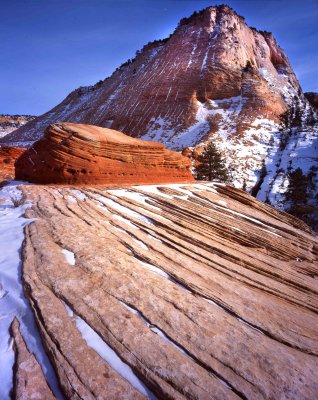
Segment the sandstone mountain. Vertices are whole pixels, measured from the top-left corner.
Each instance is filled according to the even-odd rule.
[[[45,138],[38,141],[16,161],[16,179],[39,183],[74,184],[132,184],[192,182],[194,179],[190,171],[191,161],[187,158],[183,157],[180,153],[165,149],[164,144],[132,138],[118,131],[89,125],[69,123],[51,124],[45,131]]]
[[[243,18],[235,13],[230,7],[222,5],[208,8],[181,20],[175,31],[169,38],[149,43],[130,60],[117,69],[111,76],[93,86],[79,88],[68,95],[64,101],[51,110],[5,138],[6,142],[23,141],[29,144],[42,137],[48,124],[64,121],[91,124],[118,130],[134,137],[162,142],[175,151],[189,148],[188,155],[194,157],[198,147],[211,140],[215,142],[223,153],[233,171],[233,181],[236,187],[246,186],[255,195],[281,209],[290,207],[285,195],[288,188],[291,172],[300,167],[311,182],[311,188],[307,195],[311,210],[307,216],[308,222],[318,216],[317,193],[317,112],[304,95],[287,57],[271,33],[257,30],[248,26]]]
[[[211,7],[182,20],[171,37],[148,44],[142,50],[137,52],[134,60],[129,60],[114,72],[112,76],[89,87],[82,87],[74,91],[60,104],[6,139],[34,141],[43,136],[44,130],[48,124],[63,121],[86,123],[117,129],[131,136],[148,138],[167,142],[174,149],[181,149],[187,146],[197,145],[220,131],[230,139],[245,136],[244,132],[259,127],[262,123],[261,118],[270,120],[269,125],[281,122],[283,114],[288,110],[301,110],[303,123],[311,112],[310,106],[303,94],[288,59],[271,34],[248,27],[243,18],[226,6]],[[290,121],[298,126],[300,121]]]
[[[0,138],[2,138],[11,133],[22,126],[31,121],[36,117],[28,115],[14,115],[0,114]]]
[[[103,399],[240,400],[267,400],[272,399],[305,400],[318,399],[318,351],[317,238],[304,223],[257,200],[243,191],[218,183],[194,183],[189,184],[134,186],[119,188],[22,185],[25,214],[24,218],[16,218],[24,228],[21,275],[24,295],[20,284],[14,297],[12,291],[12,276],[5,273],[1,278],[3,296],[1,303],[3,310],[0,332],[17,316],[21,323],[12,322],[11,330],[16,354],[13,381],[17,400],[21,391],[30,398],[51,399],[50,386],[57,399]],[[1,337],[2,356],[7,356],[10,336],[7,330]],[[8,386],[1,385],[0,391],[12,385],[12,373],[8,374],[9,361],[3,371]],[[8,206],[0,210],[7,220],[15,210]],[[32,323],[32,314],[37,324],[37,329]],[[35,340],[35,331],[42,337]],[[59,387],[65,397],[59,396]],[[16,279],[21,283],[20,272]],[[45,373],[44,378],[39,363]]]

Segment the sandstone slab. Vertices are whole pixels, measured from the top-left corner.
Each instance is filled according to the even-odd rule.
[[[27,226],[23,254],[23,285],[30,302],[48,353],[66,398],[74,398],[74,387],[78,396],[97,397],[106,392],[139,398],[142,394],[134,391],[127,381],[119,379],[118,372],[91,350],[92,343],[84,341],[78,321],[83,320],[131,369],[149,390],[146,397],[164,399],[315,399],[318,395],[317,381],[318,361],[318,323],[317,312],[318,240],[310,228],[296,218],[280,212],[239,190],[220,184],[193,183],[184,185],[162,185],[118,188],[25,186],[22,190],[33,206],[27,210],[27,216],[36,219]],[[73,255],[71,260],[65,256],[65,251]],[[108,379],[113,373],[118,379]]]
[[[73,184],[133,184],[187,182],[192,182],[194,179],[189,169],[191,164],[189,160],[176,152],[165,149],[163,144],[135,139],[113,130],[89,125],[66,123],[50,125],[46,131],[45,138],[37,142],[16,161],[16,178],[38,183]]]
[[[39,364],[34,355],[35,354],[30,353],[21,334],[18,321],[16,318],[11,325],[11,333],[14,341],[15,359],[13,394],[13,398],[17,400],[33,399],[46,400],[54,400],[55,398],[45,379],[43,372]]]

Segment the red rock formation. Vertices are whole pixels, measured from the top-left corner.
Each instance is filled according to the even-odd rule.
[[[21,156],[26,149],[25,148],[13,147],[0,147],[0,181],[14,178],[15,175],[15,171],[14,164],[17,158]]]
[[[296,169],[303,159],[303,153],[311,146],[313,157],[305,162],[308,174],[316,164],[316,152],[315,147],[318,131],[314,126],[318,118],[317,114],[304,95],[286,55],[279,46],[271,33],[249,28],[244,20],[226,5],[207,8],[181,21],[175,31],[169,38],[148,44],[137,54],[135,59],[124,64],[109,77],[93,86],[80,88],[71,93],[65,100],[47,113],[7,136],[5,140],[35,140],[43,136],[44,129],[48,124],[63,121],[93,124],[123,131],[131,136],[161,142],[171,149],[181,150],[187,147],[193,148],[214,141],[233,171],[233,184],[237,187],[242,187],[245,181],[247,190],[262,186],[257,195],[261,200],[269,199],[274,206],[289,208],[284,202],[284,190],[288,185],[289,168]],[[260,177],[264,162],[270,175],[260,185]],[[317,207],[317,189],[311,196]],[[294,130],[291,138],[289,134],[291,126]]]
[[[241,132],[248,128],[252,120],[258,117],[265,117],[278,122],[281,114],[291,107],[297,97],[301,106],[308,105],[287,57],[276,42],[272,34],[248,27],[244,19],[227,6],[218,6],[207,8],[181,21],[171,37],[150,43],[137,53],[135,59],[124,64],[113,73],[111,77],[89,87],[82,87],[74,91],[60,104],[15,133],[6,140],[36,140],[43,136],[46,125],[60,121],[68,121],[91,124],[120,130],[136,138],[147,133],[147,138],[163,142],[176,149],[196,144],[209,133],[209,123],[203,124],[199,132],[191,132],[190,138],[183,135],[198,119],[198,112],[203,105],[205,109],[217,106],[209,103],[214,100],[227,99],[227,103],[217,107],[224,110],[238,106],[238,112],[232,116],[234,128],[238,127]],[[233,103],[232,97],[240,99]]]
[[[45,138],[37,142],[16,161],[16,178],[38,183],[75,184],[124,184],[192,182],[193,178],[189,169],[191,162],[178,153],[165,149],[163,144],[135,139],[115,130],[88,125],[68,123],[49,125],[46,131]]]

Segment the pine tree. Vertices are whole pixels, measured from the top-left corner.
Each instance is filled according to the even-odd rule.
[[[229,180],[229,173],[227,169],[224,161],[220,153],[214,143],[210,142],[204,149],[202,153],[198,158],[198,165],[196,168],[197,179],[210,181],[215,180],[226,182]]]
[[[300,167],[289,174],[289,184],[285,196],[286,200],[291,202],[291,210],[296,209],[298,205],[303,205],[307,203],[308,193],[308,178],[303,172]]]

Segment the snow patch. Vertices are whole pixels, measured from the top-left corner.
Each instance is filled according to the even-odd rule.
[[[88,198],[87,197],[84,193],[79,190],[77,190],[74,189],[70,191],[76,196],[76,198],[82,201],[84,201]]]
[[[66,260],[69,265],[74,266],[75,264],[75,257],[74,253],[66,249],[62,249],[61,251],[64,256]]]
[[[125,379],[136,389],[145,396],[150,399],[156,399],[152,392],[143,384],[141,380],[137,377],[129,366],[123,362],[113,349],[105,342],[103,340],[86,322],[74,313],[68,305],[64,303],[64,305],[70,317],[74,318],[77,327],[83,338],[86,342],[88,346],[98,353],[107,363]]]
[[[12,182],[11,184],[4,187],[0,190],[0,199],[4,200],[0,205],[0,285],[1,289],[0,304],[0,317],[1,321],[0,328],[0,368],[1,372],[0,399],[10,399],[9,393],[12,387],[14,356],[14,352],[12,348],[12,340],[9,333],[9,328],[15,316],[20,321],[20,329],[29,350],[34,353],[38,361],[41,366],[47,380],[57,399],[62,399],[64,398],[60,392],[54,371],[42,346],[41,339],[28,300],[25,298],[21,283],[21,258],[20,253],[24,235],[23,231],[25,226],[33,221],[22,216],[29,205],[28,203],[15,208],[11,198],[20,199],[21,193],[17,186],[21,182]]]

